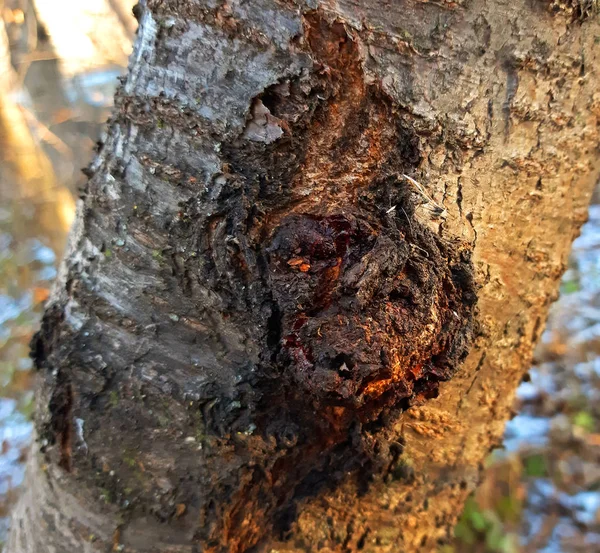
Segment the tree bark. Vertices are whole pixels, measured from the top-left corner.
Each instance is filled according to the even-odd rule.
[[[597,38],[600,32],[592,1],[431,1],[147,0],[136,8],[140,26],[127,77],[119,91],[107,138],[92,165],[67,254],[33,349],[39,377],[36,442],[30,460],[27,489],[15,513],[8,553],[98,551],[156,552],[329,551],[432,551],[448,540],[466,497],[476,487],[482,461],[500,439],[514,391],[529,364],[572,241],[583,221],[598,171],[597,152],[600,106]]]

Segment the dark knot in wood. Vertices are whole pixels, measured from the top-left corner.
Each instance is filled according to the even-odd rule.
[[[433,394],[437,383],[451,376],[457,364],[466,354],[472,331],[473,310],[476,297],[469,251],[458,244],[445,243],[426,228],[404,226],[392,217],[375,218],[336,213],[331,215],[294,214],[285,218],[276,230],[268,250],[272,292],[281,316],[279,361],[288,367],[288,375],[293,383],[318,402],[361,409],[369,419],[383,408],[415,394]]]

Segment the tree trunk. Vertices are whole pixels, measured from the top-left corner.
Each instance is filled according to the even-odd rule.
[[[12,97],[14,84],[18,79],[11,65],[9,41],[3,21],[0,17],[0,195],[6,203],[4,207],[13,210],[16,234],[26,236],[25,228],[29,226],[29,218],[22,213],[21,207],[25,205],[34,211],[34,218],[37,222],[38,228],[55,251],[60,252],[64,247],[64,237],[72,221],[75,207],[72,195],[66,187],[59,185],[53,167],[40,142],[32,133],[24,110]],[[0,0],[0,13],[4,3]]]
[[[34,346],[39,379],[36,441],[30,461],[27,489],[15,513],[8,553],[92,552],[432,551],[449,538],[465,497],[476,487],[483,459],[499,442],[516,387],[526,371],[572,241],[584,219],[595,179],[600,109],[597,39],[600,29],[591,0],[426,1],[146,0],[136,10],[140,25],[128,75],[118,93],[108,136],[92,165],[65,261]]]

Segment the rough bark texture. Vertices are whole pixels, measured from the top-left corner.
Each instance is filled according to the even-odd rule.
[[[16,513],[9,553],[97,551],[164,552],[321,551],[433,551],[449,537],[464,500],[477,484],[480,464],[501,435],[514,390],[527,367],[572,240],[583,220],[595,178],[600,108],[597,38],[600,26],[588,2],[510,1],[231,1],[148,0],[135,10],[141,23],[128,75],[118,93],[107,139],[93,164],[61,275],[34,346],[40,374],[37,420],[38,438],[30,464],[29,487]]]

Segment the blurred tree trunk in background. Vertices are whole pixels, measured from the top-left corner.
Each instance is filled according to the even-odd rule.
[[[71,186],[73,191],[85,182],[79,169],[88,162],[93,146],[100,135],[112,102],[116,77],[123,73],[131,47],[131,41],[136,23],[133,14],[125,21],[125,15],[135,3],[131,0],[87,0],[83,2],[68,0],[18,0],[24,12],[25,24],[15,29],[14,59],[23,85],[31,100],[31,109],[46,144],[46,149],[60,181]]]
[[[597,170],[598,120],[600,113],[597,42],[600,26],[591,1],[463,2],[323,2],[146,0],[135,10],[141,23],[126,80],[118,93],[107,139],[94,161],[63,267],[34,346],[39,375],[36,442],[30,460],[27,489],[15,513],[8,553],[103,551],[158,552],[247,551],[432,551],[448,540],[464,501],[477,484],[482,461],[500,439],[516,387],[527,368],[572,241],[585,217]]]
[[[8,39],[2,19],[0,19],[0,152],[0,184],[3,188],[0,195],[3,199],[11,204],[11,208],[18,211],[20,205],[33,206],[39,226],[44,231],[54,251],[63,251],[65,229],[72,223],[74,207],[74,202],[68,189],[58,184],[52,165],[43,150],[41,143],[32,133],[24,110],[12,98],[13,88],[18,80],[11,65]]]

